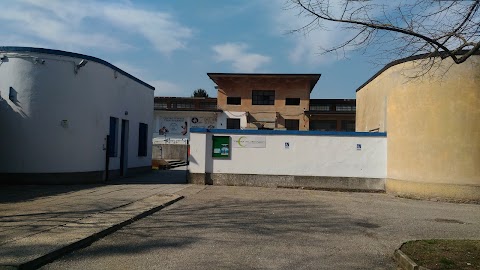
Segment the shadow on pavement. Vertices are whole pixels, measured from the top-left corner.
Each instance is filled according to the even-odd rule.
[[[271,198],[264,200],[233,198],[223,198],[209,201],[203,200],[173,208],[158,215],[154,215],[119,231],[112,237],[99,242],[84,250],[75,258],[83,261],[86,267],[91,263],[112,263],[121,256],[130,258],[129,264],[134,265],[139,262],[144,254],[155,254],[156,258],[149,262],[152,266],[161,262],[166,263],[165,269],[174,268],[182,269],[194,265],[196,269],[224,268],[253,269],[268,265],[272,268],[285,269],[293,269],[316,264],[327,258],[320,255],[329,235],[341,235],[346,236],[361,235],[368,239],[372,229],[379,228],[379,224],[356,218],[335,209],[330,204],[304,200],[278,199]],[[367,269],[383,269],[390,264],[391,259],[381,255],[373,256],[364,250],[351,249],[342,255],[345,259],[336,264],[342,268],[354,268],[359,265],[349,265],[352,261],[351,257],[362,260],[361,266]],[[190,254],[181,261],[177,261],[178,254]],[[363,260],[372,256],[374,260]],[[69,267],[60,263],[61,267]],[[343,245],[338,245],[340,251]],[[247,254],[249,258],[241,257]]]
[[[79,184],[57,185],[0,185],[0,203],[15,203],[29,201],[44,197],[48,197],[75,192],[83,190],[93,189],[99,187],[107,185],[150,184],[186,184],[187,182],[188,171],[185,166],[171,170],[159,170],[153,171],[143,174],[134,175],[130,177],[113,179],[104,183],[92,184]]]
[[[107,182],[107,184],[111,185],[115,185],[122,184],[120,185],[131,184],[186,184],[187,182],[188,170],[184,167],[182,168],[177,168],[173,170],[154,170],[150,172],[143,174],[137,175],[130,177],[114,179]]]
[[[77,185],[0,185],[0,203],[13,203],[29,201],[44,197],[49,197],[84,190],[92,189],[104,185],[102,184],[91,184],[87,185],[83,184]]]

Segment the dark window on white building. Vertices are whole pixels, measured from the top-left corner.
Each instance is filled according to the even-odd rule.
[[[140,123],[139,126],[138,148],[138,156],[147,156],[147,149],[148,129],[148,125],[144,123]]]
[[[273,90],[252,90],[252,105],[274,105],[275,99],[275,91]]]
[[[118,127],[119,119],[114,117],[110,117],[109,137],[108,148],[109,157],[117,157],[118,151]]]

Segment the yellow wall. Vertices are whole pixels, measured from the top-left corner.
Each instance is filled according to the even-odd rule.
[[[387,191],[402,195],[424,197],[440,197],[458,199],[480,199],[480,56],[474,56],[465,63],[456,65],[445,59],[440,69],[434,69],[420,78],[414,79],[407,77],[417,75],[419,70],[416,66],[419,62],[412,61],[396,65],[389,68],[357,92],[357,106],[356,127],[357,131],[367,131],[377,128],[387,132]]]

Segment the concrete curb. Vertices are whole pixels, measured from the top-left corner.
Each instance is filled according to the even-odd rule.
[[[396,249],[394,253],[394,258],[397,263],[400,267],[401,269],[408,270],[428,270],[430,269],[418,265],[411,259],[399,249]]]
[[[33,260],[23,263],[16,265],[0,265],[0,270],[27,269],[36,269],[53,261],[67,254],[90,245],[96,241],[136,221],[152,214],[184,198],[184,196],[179,196],[158,206],[151,208],[148,210],[136,215],[131,218],[118,223],[106,228],[87,237],[69,244],[39,257]]]

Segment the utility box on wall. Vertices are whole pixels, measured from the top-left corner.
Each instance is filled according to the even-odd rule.
[[[213,143],[212,146],[212,157],[217,158],[229,158],[230,156],[230,136],[212,136]]]

